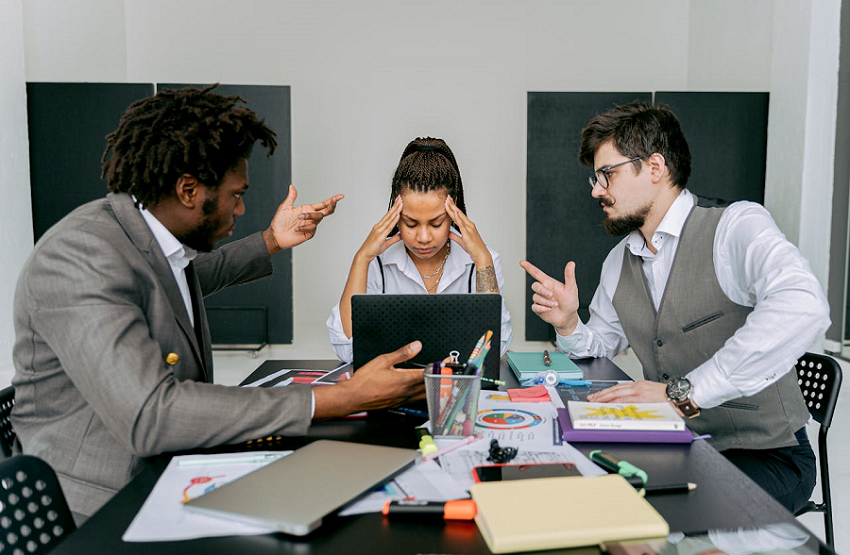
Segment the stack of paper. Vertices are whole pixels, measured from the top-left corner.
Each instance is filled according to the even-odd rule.
[[[553,549],[594,545],[604,542],[664,537],[670,532],[667,523],[643,497],[621,476],[612,474],[598,477],[571,477],[534,479],[500,482],[487,482],[474,484],[471,489],[472,498],[476,501],[478,512],[475,520],[490,550],[496,553]]]
[[[552,365],[546,366],[543,352],[507,352],[508,365],[517,378],[521,382],[534,377],[540,373],[550,371],[556,371],[561,379],[583,379],[583,372],[566,354],[556,351],[550,351],[549,356]]]

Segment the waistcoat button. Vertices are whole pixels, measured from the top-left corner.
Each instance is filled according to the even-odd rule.
[[[657,340],[657,345],[660,347],[664,345],[664,341],[660,339]]]

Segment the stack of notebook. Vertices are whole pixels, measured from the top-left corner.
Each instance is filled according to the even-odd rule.
[[[568,401],[568,408],[558,408],[558,420],[561,427],[563,439],[568,442],[690,443],[695,439],[681,417],[677,415],[667,403],[593,403]]]
[[[552,365],[545,365],[545,357],[543,352],[508,352],[507,355],[509,367],[520,382],[533,378],[543,372],[555,370],[561,379],[583,379],[583,371],[563,353],[554,350],[547,352]]]

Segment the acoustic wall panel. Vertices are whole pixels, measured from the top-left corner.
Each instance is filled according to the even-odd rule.
[[[581,130],[592,117],[617,105],[639,100],[649,102],[653,99],[649,92],[610,93],[530,92],[528,96],[526,248],[527,259],[552,277],[563,281],[565,264],[569,261],[575,261],[580,304],[579,315],[586,321],[588,313],[587,308],[599,281],[599,273],[606,254],[620,240],[607,235],[602,226],[603,213],[598,203],[591,196],[591,188],[588,182],[591,170],[581,165],[578,160]],[[526,275],[526,340],[546,341],[554,338],[553,328],[531,311],[533,293],[530,287],[534,280]]]
[[[89,201],[104,197],[108,193],[105,180],[100,180],[101,158],[106,145],[105,136],[117,128],[121,115],[132,102],[153,95],[153,84],[53,83],[27,83],[27,96],[31,186],[34,237],[36,242],[46,230],[75,208]]]
[[[288,250],[273,256],[274,274],[273,278],[223,290],[205,300],[214,345],[245,344],[259,345],[265,342],[276,344],[289,344],[293,338],[292,313],[292,252]],[[278,144],[274,154],[268,158],[268,151],[257,142],[249,160],[249,190],[243,198],[246,209],[245,214],[238,218],[234,234],[229,240],[236,240],[267,228],[278,206],[285,199],[291,179],[291,137],[290,88],[286,86],[220,85],[214,91],[219,94],[240,96],[277,135]],[[159,83],[156,90],[167,88],[200,87],[204,85],[168,84]],[[268,338],[263,338],[260,333],[264,329],[268,329]],[[259,318],[269,318],[266,327]]]

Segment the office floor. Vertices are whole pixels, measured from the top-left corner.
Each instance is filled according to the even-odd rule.
[[[850,395],[848,391],[850,380],[850,362],[839,360],[845,377],[845,385],[842,389],[829,436],[829,449],[831,488],[833,500],[835,544],[837,553],[850,553],[850,529],[842,524],[850,521],[850,448],[850,442],[845,441],[850,425]],[[237,385],[265,360],[293,358],[291,355],[273,345],[265,348],[254,357],[248,352],[234,351],[215,351],[214,356],[216,383],[228,385]],[[632,378],[639,378],[641,370],[638,361],[630,351],[613,359]],[[799,517],[799,521],[822,539],[824,531],[822,514],[811,513]],[[818,428],[816,422],[808,425],[809,438],[816,451]],[[821,491],[819,482],[815,492]],[[816,493],[815,497],[818,501],[821,497]]]

